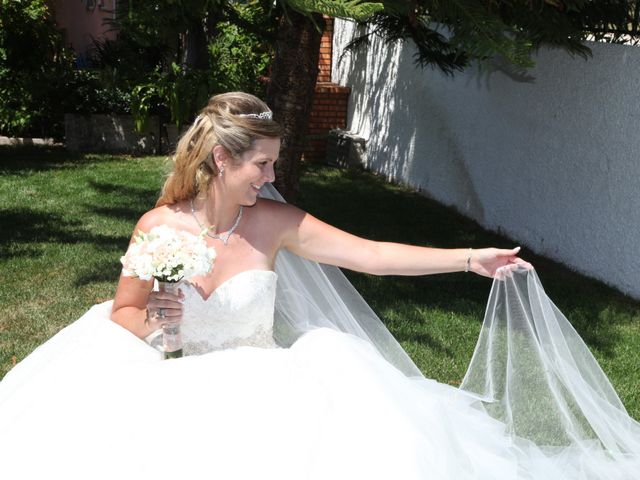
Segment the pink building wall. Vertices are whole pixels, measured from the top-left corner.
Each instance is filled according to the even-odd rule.
[[[84,54],[92,45],[94,40],[115,39],[117,32],[110,31],[110,26],[105,24],[105,20],[114,19],[117,0],[51,0],[50,3],[54,13],[55,20],[59,28],[65,31],[67,43],[80,55]]]

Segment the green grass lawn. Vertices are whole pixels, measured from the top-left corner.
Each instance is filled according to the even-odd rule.
[[[60,149],[0,148],[0,193],[2,224],[0,231],[0,377],[36,347],[79,316],[93,304],[113,297],[120,268],[119,257],[123,254],[137,218],[155,204],[166,168],[166,158],[99,155],[72,155]],[[414,277],[382,277],[346,272],[350,279],[427,376],[456,386],[461,381],[475,346],[492,281],[467,273]],[[515,242],[486,231],[473,222],[408,189],[393,185],[370,173],[313,166],[304,170],[299,207],[336,226],[367,238],[441,247],[513,247]],[[640,304],[598,282],[582,277],[553,262],[528,253],[526,247],[520,255],[534,264],[546,290],[588,344],[615,387],[632,416],[640,419]]]

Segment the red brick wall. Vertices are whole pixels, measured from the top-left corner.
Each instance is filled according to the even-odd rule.
[[[321,41],[318,78],[308,126],[307,143],[303,156],[306,161],[323,162],[326,155],[326,145],[329,130],[337,128],[346,128],[347,120],[347,105],[350,88],[331,83],[331,64],[332,50],[333,18],[325,16],[326,27]]]
[[[325,16],[325,28],[321,40],[319,60],[318,65],[319,69],[317,81],[319,83],[331,82],[331,70],[332,46],[333,26],[334,22],[333,18]]]
[[[326,82],[327,83],[317,83],[310,117],[307,138],[307,146],[304,152],[304,159],[309,161],[320,162],[324,161],[326,153],[326,145],[329,130],[337,128],[346,129],[347,111],[347,104],[350,88]]]

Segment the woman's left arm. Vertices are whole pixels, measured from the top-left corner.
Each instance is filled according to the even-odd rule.
[[[440,273],[457,272],[468,270],[484,276],[493,277],[497,269],[506,265],[527,264],[516,256],[520,248],[506,249],[489,248],[473,249],[466,248],[448,249],[425,247],[389,242],[381,242],[364,239],[334,227],[291,205],[283,205],[277,224],[281,230],[281,246],[300,256],[323,263],[334,265],[352,270],[379,275],[420,275]]]

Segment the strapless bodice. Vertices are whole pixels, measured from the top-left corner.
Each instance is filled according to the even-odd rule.
[[[180,286],[184,294],[182,329],[184,355],[195,355],[243,345],[271,348],[277,347],[273,338],[274,309],[277,279],[277,273],[268,270],[250,269],[239,273],[222,283],[206,300],[191,283],[185,282]]]

